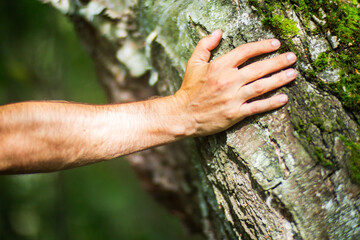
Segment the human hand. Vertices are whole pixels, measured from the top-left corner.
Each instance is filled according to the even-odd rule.
[[[267,40],[245,44],[238,47],[221,57],[209,63],[211,52],[220,42],[222,35],[221,30],[216,30],[214,33],[200,40],[188,62],[187,67],[181,88],[176,92],[175,97],[187,119],[191,124],[192,128],[188,135],[195,136],[207,135],[216,133],[228,128],[248,116],[272,110],[280,107],[287,103],[288,99],[286,95],[281,94],[260,100],[249,102],[252,99],[282,86],[290,82],[296,78],[296,71],[290,68],[284,71],[277,72],[293,64],[296,60],[295,54],[291,53],[285,53],[269,59],[256,62],[237,69],[250,58],[277,50],[280,46],[280,42],[275,39]],[[266,75],[276,73],[269,76]]]

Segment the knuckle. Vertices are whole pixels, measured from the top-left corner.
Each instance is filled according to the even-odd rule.
[[[225,112],[224,117],[228,120],[232,120],[236,118],[237,118],[238,113],[237,109],[236,109],[232,107],[233,108],[230,108]]]
[[[218,65],[217,62],[210,62],[208,66],[208,71],[209,73],[213,73],[218,71],[220,70]]]
[[[231,81],[230,81],[227,79],[223,79],[218,77],[218,76],[211,74],[208,77],[208,82],[210,87],[211,87],[217,92],[223,92],[230,87],[231,87]]]
[[[266,73],[262,67],[261,66],[262,63],[260,62],[258,63],[256,63],[251,67],[250,72],[251,72],[253,73],[253,77],[255,80],[260,78],[264,76],[265,74],[266,76]]]
[[[241,45],[239,48],[239,52],[243,53],[241,54],[245,56],[250,56],[252,53],[252,48],[248,45],[250,44],[243,44],[245,45]]]
[[[269,110],[274,109],[278,106],[277,105],[276,102],[272,99],[268,99],[270,100],[266,101],[267,107]]]
[[[253,115],[258,113],[259,112],[259,108],[258,105],[255,105],[251,107],[250,110],[250,114]]]
[[[216,90],[220,92],[221,91],[222,91],[227,88],[228,84],[227,82],[218,80],[214,80],[217,82],[215,82],[215,86]]]
[[[257,81],[252,84],[253,85],[253,89],[254,93],[259,94],[260,94],[264,93],[265,89],[263,85],[262,83],[261,85],[261,83]]]
[[[280,72],[282,73],[279,73],[273,76],[274,80],[274,85],[278,85],[281,86],[287,83],[288,82],[288,78],[285,72]]]
[[[274,68],[278,67],[279,65],[281,69],[282,68],[287,64],[285,55],[283,54],[282,54],[267,60],[266,63],[267,63],[269,67]]]
[[[206,43],[207,37],[203,37],[205,38],[200,39],[197,45],[200,46],[204,45]]]
[[[204,48],[206,47],[204,46],[206,46],[208,42],[210,37],[209,36],[205,36],[207,37],[202,37],[204,38],[200,39],[197,45],[197,47]]]
[[[286,54],[283,54],[279,60],[278,62],[280,63],[278,64],[285,65],[283,66],[288,65],[288,60],[286,56]]]
[[[218,79],[212,74],[208,74],[203,78],[207,80],[206,81],[209,87],[216,88],[218,87],[216,86],[220,83],[218,83]]]
[[[277,56],[272,58],[267,61],[266,61],[269,67],[270,68],[272,69],[279,66],[281,69],[284,65],[285,67],[285,59],[283,55],[279,55]]]
[[[198,57],[198,52],[196,50],[195,48],[195,50],[189,59],[188,59],[186,67],[187,69],[195,65],[197,61]]]

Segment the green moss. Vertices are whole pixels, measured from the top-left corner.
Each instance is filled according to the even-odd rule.
[[[335,92],[341,99],[344,106],[355,111],[359,112],[360,110],[360,75],[356,74],[347,75],[343,72],[341,75],[341,78],[339,82],[329,84]]]
[[[263,21],[262,21],[264,25],[270,27],[280,38],[285,39],[289,39],[295,36],[299,33],[299,29],[298,29],[294,20],[284,17],[283,13],[279,14],[274,14],[275,9],[281,9],[281,3],[274,1],[266,0],[261,4],[255,0],[250,0],[249,3],[253,6],[258,9],[259,15],[264,16]]]
[[[310,29],[310,21],[313,16],[323,21],[324,25],[318,25],[315,31],[317,35],[321,35],[325,37],[330,29],[332,35],[336,35],[340,42],[340,46],[334,51],[321,54],[316,61],[312,64],[315,69],[314,71],[310,70],[305,73],[307,78],[316,80],[320,87],[332,88],[334,94],[338,96],[346,107],[353,111],[360,112],[360,20],[360,8],[358,8],[359,0],[353,0],[348,1],[338,0],[331,1],[317,0],[250,0],[249,3],[253,6],[257,8],[258,12],[264,19],[264,24],[272,29],[277,36],[285,40],[283,43],[284,49],[296,52],[300,61],[304,53],[298,53],[292,46],[291,38],[298,34],[298,30],[293,20],[287,19],[283,17],[285,5],[302,15],[302,21],[307,28],[308,32],[314,34]],[[333,68],[338,68],[342,70],[341,80],[336,83],[327,84],[321,81],[316,78],[316,73],[325,70],[329,65]]]
[[[350,174],[351,180],[355,183],[360,184],[360,144],[352,141],[349,141],[346,137],[342,136],[341,135],[341,140],[343,141],[350,152],[351,154],[350,158],[348,162],[348,166]]]
[[[256,8],[260,7],[259,6],[259,1],[257,0],[248,0],[248,1],[250,5],[255,7]]]
[[[329,28],[339,39],[341,44],[336,51],[321,54],[313,64],[317,72],[323,70],[330,65],[332,69],[336,67],[342,69],[341,79],[338,83],[326,84],[333,89],[335,93],[342,101],[345,107],[355,111],[360,111],[360,77],[359,73],[360,67],[360,30],[360,11],[358,7],[358,1],[354,0],[350,2],[338,0],[332,1],[297,0],[296,0],[292,2],[298,4],[300,12],[309,19],[313,16],[324,19],[326,23],[322,26],[319,26],[319,34],[325,35]]]
[[[315,72],[320,72],[326,69],[329,65],[331,60],[330,55],[330,53],[327,53],[323,52],[325,53],[320,53],[318,57],[315,62],[312,63],[312,65],[315,69]]]
[[[301,126],[295,124],[294,127],[295,130],[299,133],[304,133],[305,132],[305,128],[304,130]]]
[[[310,79],[314,79],[316,76],[316,71],[314,70],[309,70],[305,72],[305,77]]]
[[[287,39],[291,38],[295,36],[299,33],[299,29],[298,29],[294,20],[286,18],[282,15],[278,15],[274,14],[270,17],[267,17],[263,19],[263,24],[266,26],[271,26],[273,30],[275,30],[282,39]]]
[[[343,105],[352,111],[360,113],[360,9],[357,7],[360,1],[356,0],[345,1],[341,0],[328,1],[322,0],[250,0],[249,3],[256,8],[259,15],[264,19],[263,23],[274,32],[277,37],[283,39],[281,51],[292,51],[296,53],[298,57],[298,62],[306,63],[309,58],[306,53],[298,51],[292,40],[299,32],[294,21],[288,21],[285,17],[290,10],[294,10],[299,15],[301,15],[301,20],[305,27],[308,35],[314,35],[326,38],[330,31],[331,36],[337,36],[340,45],[335,49],[329,49],[326,53],[321,53],[315,61],[311,64],[314,69],[305,72],[306,79],[317,83],[319,87],[325,88],[330,91],[342,101]],[[319,164],[331,169],[335,169],[340,166],[328,159],[326,151],[315,144],[309,132],[309,125],[314,124],[322,131],[333,131],[333,128],[325,125],[323,120],[317,117],[313,117],[310,123],[304,122],[300,117],[296,115],[296,109],[293,110],[294,115],[291,119],[295,130],[295,133],[309,153],[315,155]],[[360,144],[349,141],[344,141],[351,156],[348,161],[348,167],[352,181],[360,184]],[[317,73],[330,69],[340,69],[340,81],[333,83],[326,83],[317,78]],[[315,103],[310,103],[308,111],[310,116],[318,116],[318,110]],[[314,21],[314,17],[320,20],[315,30],[310,29],[310,21]],[[338,118],[336,120],[340,127],[346,128],[345,124],[342,119]]]
[[[293,122],[294,129],[299,133],[305,133],[309,126],[310,125],[306,123],[302,120],[304,119],[297,119],[297,121],[295,122]]]
[[[319,126],[323,124],[323,120],[318,117],[314,117],[313,116],[312,121],[315,125]]]
[[[331,168],[335,168],[336,166],[335,164],[324,157],[324,155],[323,150],[319,147],[315,147],[315,155],[317,156],[319,164],[326,167]]]
[[[318,117],[313,117],[312,119],[312,123],[316,125],[322,132],[332,132],[335,126],[332,126],[331,122],[330,124],[325,120]]]
[[[312,63],[314,70],[310,70],[305,73],[307,78],[315,80],[320,87],[326,88],[330,90],[334,95],[338,96],[341,101],[345,107],[356,112],[360,112],[360,74],[358,70],[350,67],[347,63],[349,55],[344,54],[340,54],[334,58],[334,53],[323,53],[319,55],[316,61]],[[340,68],[340,81],[332,83],[326,83],[317,79],[316,78],[316,74],[326,69],[327,68],[333,69],[336,68]]]

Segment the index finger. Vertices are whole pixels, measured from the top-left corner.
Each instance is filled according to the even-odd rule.
[[[272,52],[278,49],[281,45],[279,40],[275,39],[268,39],[270,40],[266,40],[255,42],[249,43],[241,45],[228,53],[217,59],[213,61],[213,64],[224,66],[229,66],[234,68],[237,67],[245,62],[249,59],[256,56]]]

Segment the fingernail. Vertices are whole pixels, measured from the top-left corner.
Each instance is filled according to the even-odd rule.
[[[280,100],[281,103],[286,103],[288,101],[288,97],[286,95],[282,95],[279,100]]]
[[[286,72],[287,77],[289,78],[293,78],[295,75],[295,70],[291,70],[293,69],[289,70]]]
[[[273,40],[271,43],[273,47],[277,48],[280,47],[280,41],[278,40]]]
[[[293,53],[289,53],[288,55],[287,53],[287,58],[290,62],[294,62],[296,58],[295,54]]]

